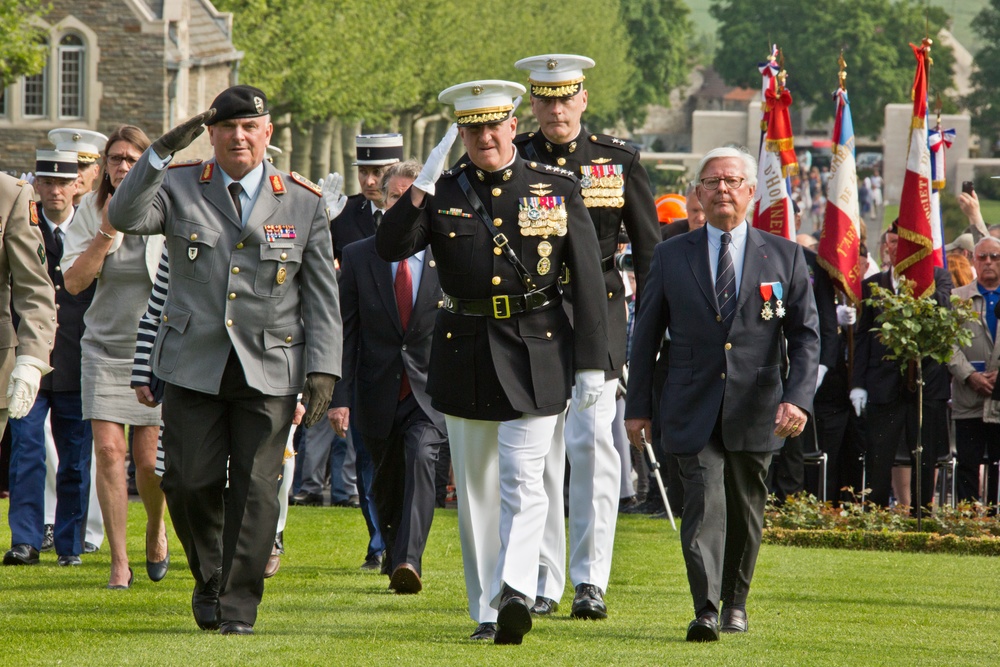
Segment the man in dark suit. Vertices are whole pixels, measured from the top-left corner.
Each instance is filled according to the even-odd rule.
[[[12,446],[10,475],[11,497],[8,519],[11,528],[12,548],[4,557],[4,564],[37,564],[43,538],[46,459],[44,427],[51,411],[52,434],[58,456],[54,542],[59,565],[74,566],[81,563],[91,479],[90,472],[92,437],[90,421],[82,418],[81,393],[81,339],[84,331],[83,316],[92,300],[96,283],[74,297],[64,289],[60,266],[65,230],[73,223],[75,212],[73,202],[77,187],[75,168],[78,155],[72,151],[38,151],[34,181],[40,198],[38,229],[42,232],[45,249],[45,266],[54,285],[58,326],[51,358],[53,372],[42,377],[40,389],[30,410],[23,418],[11,420]]]
[[[760,544],[767,491],[765,477],[772,454],[780,448],[783,439],[804,429],[815,389],[819,349],[818,318],[801,247],[791,242],[752,228],[746,221],[756,184],[756,162],[749,154],[728,147],[709,151],[699,164],[698,196],[706,212],[709,225],[658,245],[641,302],[633,342],[625,425],[631,442],[639,447],[651,430],[652,374],[657,350],[668,326],[671,334],[667,380],[659,408],[666,451],[676,454],[685,492],[681,538],[696,617],[688,626],[687,641],[718,640],[720,600],[724,632],[747,631],[746,601]],[[787,350],[787,376],[782,373]]]
[[[441,92],[438,100],[454,105],[458,124],[430,154],[423,171],[405,196],[386,215],[376,235],[376,247],[381,258],[396,262],[431,244],[444,294],[433,337],[427,387],[434,408],[445,413],[459,502],[459,527],[470,615],[479,625],[472,638],[519,645],[532,624],[530,609],[535,600],[541,538],[548,502],[542,480],[544,459],[550,449],[558,417],[566,408],[573,380],[582,410],[598,401],[608,364],[607,303],[596,235],[574,175],[560,168],[520,159],[513,146],[516,127],[513,98],[526,90],[520,84],[494,80],[463,83]],[[558,280],[563,263],[573,272],[575,326],[571,326],[559,293]],[[469,158],[447,172],[441,173],[455,134],[460,133]]]
[[[882,310],[877,306],[862,308],[858,321],[852,372],[850,397],[858,416],[866,412],[868,447],[866,461],[871,502],[888,507],[892,481],[892,470],[902,438],[908,451],[915,449],[918,427],[918,407],[915,364],[902,368],[905,362],[885,360],[887,349],[871,329],[877,326],[876,318]],[[938,457],[946,453],[949,445],[947,403],[951,396],[951,376],[946,365],[940,364],[928,357],[922,360],[923,392],[922,462],[920,504],[925,505],[932,501],[934,485],[934,467]],[[934,271],[935,290],[933,299],[941,306],[949,307],[953,285],[949,271],[936,267]],[[894,268],[890,268],[864,281],[862,286],[863,298],[871,298],[873,285],[893,290],[899,288]],[[893,222],[885,236],[886,248],[891,264],[895,264],[898,239],[898,220]],[[916,503],[916,476],[911,478],[912,500]]]
[[[347,245],[342,256],[340,290],[344,337],[343,378],[335,390],[329,419],[335,431],[344,437],[352,420],[374,462],[373,490],[381,533],[386,545],[386,570],[391,572],[390,587],[398,593],[418,593],[421,589],[422,555],[433,518],[435,502],[435,472],[439,449],[446,440],[444,416],[432,407],[426,388],[432,333],[442,298],[432,251],[422,249],[409,258],[389,264],[375,253],[374,237]],[[422,169],[420,163],[409,161],[389,166],[383,178],[387,207],[404,194]]]
[[[307,408],[304,423],[309,426],[324,418],[341,364],[341,325],[326,206],[319,187],[294,174],[281,173],[263,159],[273,131],[265,94],[255,87],[238,84],[217,95],[212,108],[169,131],[148,148],[121,185],[109,208],[110,223],[121,232],[167,236],[170,286],[153,352],[154,372],[166,382],[163,404],[165,471],[162,484],[175,530],[183,545],[195,583],[191,606],[198,626],[228,635],[251,635],[264,589],[264,574],[275,540],[279,511],[276,486],[299,391]],[[175,152],[188,146],[207,124],[215,158],[196,167],[165,168]]]

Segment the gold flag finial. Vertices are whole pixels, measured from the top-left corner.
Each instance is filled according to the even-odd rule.
[[[843,55],[843,49],[841,49],[838,59],[838,64],[839,70],[838,74],[840,90],[846,90],[845,82],[847,75],[846,71],[847,65]]]

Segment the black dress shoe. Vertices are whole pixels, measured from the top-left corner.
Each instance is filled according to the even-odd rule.
[[[158,582],[165,578],[170,564],[170,556],[168,552],[164,560],[157,562],[146,561],[146,566],[147,574],[151,581]]]
[[[203,585],[196,584],[192,597],[192,609],[195,620],[199,628],[203,630],[214,630],[219,628],[219,594],[221,579],[221,568],[216,570],[211,579]]]
[[[254,631],[252,626],[246,623],[238,621],[223,621],[219,626],[219,633],[223,635],[253,635]]]
[[[380,571],[382,566],[383,557],[383,553],[378,553],[367,556],[365,562],[360,567],[360,569],[368,571]]]
[[[711,612],[707,612],[701,614],[690,623],[687,630],[686,640],[689,642],[705,642],[718,641],[720,632],[718,619],[715,613]]]
[[[392,572],[389,587],[399,594],[418,594],[422,589],[422,582],[419,574],[413,566],[407,563],[402,563]]]
[[[536,598],[535,604],[531,607],[530,612],[532,615],[539,616],[549,615],[557,611],[559,606],[557,601],[542,596]]]
[[[578,584],[575,589],[575,594],[570,617],[587,619],[598,620],[607,618],[607,608],[603,598],[603,591],[598,587],[591,584]]]
[[[51,551],[54,547],[54,524],[45,524],[44,527],[43,539],[41,545],[40,551],[43,552]]]
[[[3,560],[3,565],[33,565],[39,563],[39,551],[31,545],[25,544],[12,545],[12,548],[5,553]]]
[[[635,496],[626,497],[620,498],[618,511],[621,513],[628,513],[628,510],[638,508],[640,503]]]
[[[471,640],[482,641],[491,641],[495,638],[497,630],[497,624],[492,622],[487,622],[485,623],[480,623],[474,632],[470,637]]]
[[[721,618],[721,632],[726,633],[746,633],[748,630],[748,620],[746,611],[742,609],[730,608],[725,608],[722,613]]]
[[[495,644],[518,645],[522,643],[523,637],[532,627],[531,614],[524,595],[505,584],[502,592],[494,641]]]
[[[60,555],[57,560],[59,566],[78,566],[82,564],[80,557],[75,555]]]
[[[291,505],[312,506],[323,506],[323,497],[321,494],[317,494],[304,491],[300,491],[299,493],[290,497],[289,502]]]

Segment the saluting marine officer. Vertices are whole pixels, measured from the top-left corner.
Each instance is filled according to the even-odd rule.
[[[540,541],[548,503],[542,481],[543,466],[559,415],[565,410],[574,376],[583,407],[598,399],[608,364],[606,303],[597,240],[575,177],[563,169],[521,159],[512,146],[516,130],[513,96],[524,92],[523,85],[488,79],[460,84],[442,91],[438,100],[453,105],[468,160],[442,175],[443,165],[456,133],[454,126],[430,155],[422,172],[405,196],[388,211],[376,234],[376,250],[386,261],[398,261],[431,244],[445,301],[435,324],[427,386],[433,407],[446,415],[459,502],[459,524],[470,616],[480,624],[472,639],[494,639],[496,643],[518,644],[531,627],[530,606],[534,603]],[[573,272],[576,292],[575,327],[569,324],[558,286],[559,269],[564,263]]]
[[[576,589],[571,614],[575,618],[603,619],[608,615],[604,598],[610,574],[620,491],[621,466],[611,430],[616,411],[616,390],[626,359],[627,310],[623,280],[613,263],[623,223],[630,241],[638,286],[637,293],[641,294],[655,245],[660,241],[659,225],[648,177],[640,163],[638,151],[619,138],[588,132],[580,120],[589,100],[583,70],[594,67],[594,60],[579,55],[551,54],[520,59],[514,66],[529,72],[531,109],[539,123],[539,131],[517,135],[514,145],[524,159],[561,166],[581,179],[583,200],[593,222],[601,249],[600,269],[603,273],[609,316],[608,332],[611,363],[598,402],[584,411],[575,402],[565,415],[564,439],[557,437],[545,463],[545,486],[550,502],[542,545],[536,602],[531,611],[539,616],[555,612],[565,585],[566,536],[564,524],[563,490],[566,455],[570,461],[569,500],[570,577]],[[575,311],[577,303],[575,275],[571,270],[565,292]]]
[[[299,390],[307,407],[304,423],[311,426],[325,415],[341,363],[341,325],[326,207],[319,188],[296,174],[281,173],[263,159],[273,130],[263,91],[240,84],[219,93],[210,109],[169,131],[144,152],[111,201],[109,220],[117,230],[135,234],[165,234],[169,260],[169,289],[152,355],[154,373],[166,382],[163,406],[165,469],[162,484],[175,530],[183,545],[196,583],[191,606],[198,626],[228,634],[252,634],[279,515],[276,487]],[[207,162],[166,170],[173,154],[189,145],[204,129],[207,124],[215,156]]]

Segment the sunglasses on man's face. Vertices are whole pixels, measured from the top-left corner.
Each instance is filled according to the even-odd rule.
[[[976,258],[980,261],[986,261],[988,257],[993,262],[1000,261],[1000,253],[993,252],[995,253],[977,253]]]

